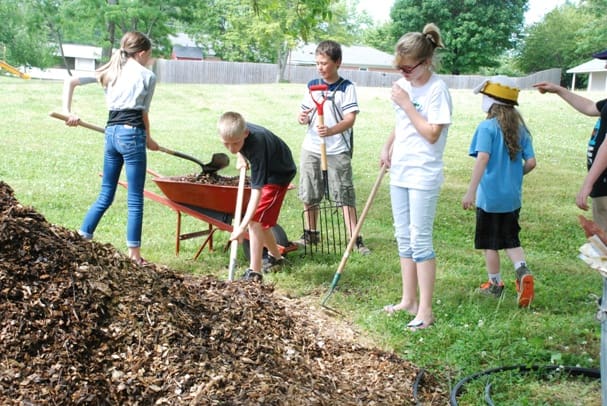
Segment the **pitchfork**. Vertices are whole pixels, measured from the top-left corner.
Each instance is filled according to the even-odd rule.
[[[347,240],[347,234],[343,214],[341,213],[343,205],[339,203],[332,204],[329,191],[328,170],[328,164],[325,138],[320,135],[320,141],[321,169],[323,181],[325,205],[317,204],[304,211],[302,217],[305,231],[305,216],[308,216],[308,225],[313,224],[320,226],[320,237],[316,244],[312,241],[304,247],[307,253],[308,245],[315,245],[317,251],[319,244],[321,252],[327,251],[337,253],[337,247],[343,246]],[[320,126],[324,126],[324,104],[328,97],[328,86],[325,84],[309,85],[309,90],[311,98],[317,108],[318,122]],[[338,213],[338,216],[333,216],[334,211]],[[313,252],[312,246],[309,253]],[[310,235],[310,239],[315,238]]]

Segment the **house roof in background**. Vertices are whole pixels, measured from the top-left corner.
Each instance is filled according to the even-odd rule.
[[[173,52],[174,56],[178,58],[199,59],[203,59],[203,53],[201,48],[193,46],[189,46],[173,45]]]
[[[374,67],[377,68],[394,68],[394,56],[374,48],[362,46],[342,46],[342,66]],[[288,63],[300,65],[315,65],[315,52],[317,44],[306,44],[292,50]]]
[[[63,48],[64,55],[67,57],[74,57],[86,59],[101,59],[102,55],[102,48],[93,46],[73,44],[62,44]],[[59,50],[57,50],[57,54],[59,54]]]
[[[197,47],[197,45],[195,41],[188,35],[184,33],[178,33],[175,35],[169,35],[169,39],[172,45],[174,46],[178,45],[186,47]]]
[[[607,62],[604,60],[597,59],[593,59],[582,64],[567,70],[566,73],[583,73],[602,72],[607,70],[605,67]]]

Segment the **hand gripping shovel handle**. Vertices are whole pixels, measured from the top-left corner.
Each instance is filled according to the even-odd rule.
[[[87,128],[101,133],[105,133],[105,129],[99,126],[80,120],[78,125]],[[54,112],[50,112],[49,115],[54,118],[61,119],[59,120],[67,121],[69,117],[66,115],[60,113]]]
[[[326,303],[338,284],[341,274],[345,268],[348,259],[350,254],[353,249],[365,219],[374,199],[381,184],[381,182],[386,172],[386,166],[382,165],[362,212],[357,222],[357,224],[352,234],[349,242],[345,250],[328,292],[325,296],[321,303],[321,306],[326,307]]]
[[[233,229],[237,229],[240,225],[242,210],[243,201],[244,195],[244,191],[246,171],[246,166],[243,166],[240,170],[238,186],[236,206],[234,216],[234,222]],[[238,245],[238,240],[236,239],[231,241],[230,249],[229,270],[228,280],[233,282],[236,265]]]
[[[199,160],[189,155],[160,146],[159,146],[158,150],[165,153],[191,161],[200,165],[203,173],[213,173],[220,169],[222,169],[229,164],[229,158],[224,154],[214,154],[211,164],[205,164]],[[101,133],[105,133],[105,129],[96,125],[80,120],[79,121],[78,125]],[[53,118],[61,119],[59,120],[67,121],[69,117],[63,114],[55,112],[48,113]]]

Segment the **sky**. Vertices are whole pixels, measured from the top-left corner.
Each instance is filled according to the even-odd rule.
[[[360,11],[365,10],[378,22],[386,22],[389,18],[389,13],[394,1],[388,0],[359,0],[359,7]],[[531,24],[540,21],[543,15],[565,2],[565,0],[529,0],[529,9],[526,15],[526,24]]]

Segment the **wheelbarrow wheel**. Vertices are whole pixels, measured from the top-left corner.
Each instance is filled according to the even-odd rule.
[[[278,245],[281,246],[286,247],[290,245],[290,242],[284,230],[280,225],[277,224],[271,228],[272,233]],[[242,242],[242,247],[244,255],[247,261],[250,260],[250,241],[247,239]],[[266,248],[264,248],[262,258],[267,258],[268,252]]]

